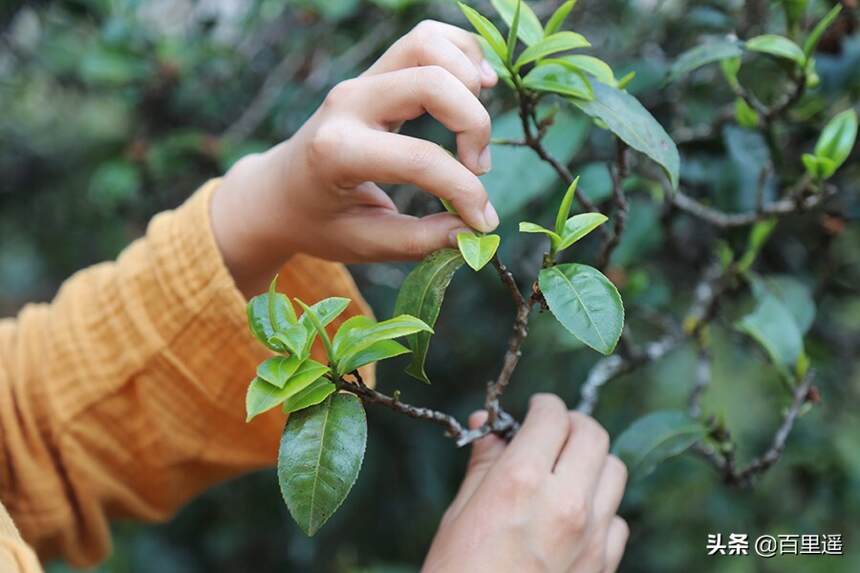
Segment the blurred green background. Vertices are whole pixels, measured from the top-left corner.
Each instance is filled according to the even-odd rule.
[[[465,24],[454,2],[402,0],[154,0],[80,0],[0,4],[0,315],[11,316],[27,301],[49,300],[64,279],[78,269],[113,256],[140,234],[153,213],[178,205],[203,182],[224,172],[236,158],[290,137],[337,81],[356,75],[398,37],[425,17]],[[782,222],[757,265],[758,271],[793,275],[814,294],[818,312],[807,342],[823,401],[799,420],[783,459],[750,490],[728,489],[705,463],[690,455],[675,458],[630,486],[622,510],[633,531],[621,571],[796,572],[860,572],[860,369],[856,358],[860,339],[860,171],[856,150],[835,181],[844,191],[822,210]],[[114,555],[97,570],[114,573],[310,571],[416,571],[461,475],[467,452],[455,450],[436,428],[371,407],[368,452],[360,478],[344,507],[314,539],[305,538],[291,521],[281,501],[273,471],[259,472],[214,488],[162,525],[116,523]],[[580,0],[569,21],[618,72],[637,71],[630,88],[680,143],[683,183],[689,192],[730,211],[754,207],[761,165],[774,160],[786,182],[801,174],[800,153],[810,150],[832,107],[856,101],[860,87],[860,35],[855,31],[856,1],[850,0],[816,56],[822,81],[781,129],[783,158],[772,158],[761,136],[733,123],[690,137],[732,108],[733,97],[713,65],[670,87],[663,83],[674,57],[710,36],[785,31],[780,2],[729,0]],[[613,257],[611,275],[622,290],[636,340],[656,338],[655,317],[681,317],[700,270],[712,255],[716,231],[665,207],[653,179],[656,169],[637,157],[631,188],[631,218],[623,243]],[[402,375],[399,363],[381,367],[378,385],[386,391],[401,390],[405,400],[436,406],[463,417],[482,403],[484,382],[497,371],[512,316],[511,301],[493,273],[459,273],[449,291],[430,353],[431,388]],[[740,444],[739,459],[747,459],[766,448],[786,398],[763,354],[732,328],[732,321],[751,304],[743,294],[724,304],[714,330],[716,362],[714,382],[705,399],[705,410],[728,425]],[[503,219],[503,257],[523,277],[539,266],[538,239],[513,232],[519,219],[548,221],[562,187],[528,149],[495,149],[495,169],[485,180]],[[581,382],[598,355],[578,345],[548,316],[537,317],[505,406],[521,416],[530,393],[551,390],[575,405]],[[606,386],[595,414],[614,436],[642,414],[656,409],[683,408],[693,379],[695,351],[684,346],[656,363]],[[705,558],[706,534],[718,534],[843,533],[846,554],[841,557]],[[579,114],[560,117],[549,138],[598,200],[609,195],[612,140]],[[354,267],[358,282],[380,316],[387,316],[408,264]],[[783,75],[776,62],[760,57],[741,73],[745,82],[764,96],[780,91]],[[501,86],[485,97],[500,136],[516,130],[511,95]],[[411,188],[393,189],[398,206],[415,214],[437,209],[437,203]],[[430,119],[407,124],[406,131],[450,146],[454,139]],[[810,2],[808,21],[816,21],[834,2]],[[538,15],[547,16],[559,2],[544,0],[531,3]],[[737,247],[745,241],[744,230],[719,235]],[[593,239],[577,255],[588,261],[597,249]],[[50,573],[70,571],[60,563],[49,565]],[[490,15],[488,2],[471,2]]]

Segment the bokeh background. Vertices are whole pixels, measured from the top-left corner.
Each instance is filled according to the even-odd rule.
[[[180,204],[201,183],[224,172],[236,158],[285,139],[301,125],[335,82],[358,74],[393,41],[425,17],[465,24],[453,2],[404,0],[72,0],[49,2],[0,2],[0,315],[11,316],[26,302],[49,300],[65,278],[80,268],[112,257],[142,232],[152,214]],[[630,486],[622,509],[633,530],[622,571],[795,572],[860,572],[860,296],[860,175],[855,152],[836,180],[845,191],[822,211],[783,222],[757,265],[760,271],[793,275],[813,292],[818,312],[806,345],[818,375],[821,403],[799,420],[783,459],[750,490],[727,489],[709,467],[690,454],[673,459]],[[116,523],[114,553],[98,571],[117,573],[416,571],[461,475],[467,452],[455,450],[436,428],[371,407],[368,452],[360,478],[343,508],[313,540],[303,537],[281,502],[273,470],[245,476],[206,493],[165,524]],[[612,64],[619,76],[633,69],[638,74],[629,88],[681,143],[683,182],[702,198],[730,211],[753,207],[761,165],[772,159],[760,136],[729,123],[709,132],[695,132],[731,108],[733,99],[714,65],[666,88],[664,80],[672,59],[707,36],[735,33],[742,37],[785,28],[779,1],[580,0],[567,24],[591,39],[594,53]],[[612,261],[611,276],[621,288],[637,340],[655,337],[654,317],[679,317],[698,273],[713,251],[714,231],[665,208],[652,176],[656,170],[639,159],[644,175],[632,180],[630,228]],[[511,302],[493,274],[459,272],[449,292],[431,349],[429,371],[435,383],[427,388],[402,374],[398,363],[382,365],[378,382],[385,391],[401,390],[405,400],[433,405],[464,417],[482,402],[484,382],[497,371],[512,316]],[[743,461],[766,447],[786,398],[763,354],[732,328],[732,321],[751,303],[742,295],[724,306],[715,327],[716,369],[704,408],[734,431]],[[535,271],[540,255],[533,237],[516,236],[514,226],[519,219],[546,220],[563,189],[527,149],[496,149],[494,170],[485,180],[503,218],[504,257],[521,276]],[[857,99],[860,82],[860,45],[854,0],[846,0],[844,14],[824,40],[817,58],[822,82],[793,116],[782,166],[788,177],[800,173],[799,154],[810,149],[831,108]],[[575,343],[550,317],[537,317],[505,406],[521,416],[531,392],[552,391],[575,404],[582,379],[599,356]],[[695,351],[685,347],[607,387],[594,414],[615,435],[648,410],[683,407],[693,378]],[[705,558],[705,535],[716,534],[843,533],[846,556],[820,558]],[[568,160],[597,200],[608,196],[612,139],[576,114],[560,118],[550,135],[553,149]],[[391,312],[396,290],[409,265],[355,267],[357,281],[381,317]],[[764,95],[780,90],[783,75],[774,62],[762,57],[743,71],[745,82]],[[501,87],[485,97],[500,137],[517,131],[510,94]],[[416,214],[439,208],[415,189],[392,189],[398,206]],[[406,131],[450,146],[453,138],[430,119],[407,124]],[[536,13],[547,16],[559,2],[532,1]],[[834,3],[810,1],[811,21]],[[588,241],[578,255],[588,261],[596,247]],[[740,230],[725,237],[740,246],[746,237]],[[50,573],[69,573],[69,567],[54,562]],[[471,2],[490,15],[489,2]]]

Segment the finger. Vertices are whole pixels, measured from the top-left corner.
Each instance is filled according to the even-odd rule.
[[[478,489],[492,466],[499,458],[506,447],[506,442],[494,434],[489,434],[472,443],[472,449],[465,476],[457,495],[452,505],[456,510],[463,507]],[[469,419],[469,428],[474,429],[480,427],[486,420],[487,414],[484,410],[472,414]]]
[[[394,213],[398,212],[397,206],[389,195],[375,183],[369,182],[365,182],[360,184],[353,189],[354,195],[353,199],[356,204],[362,206],[379,208]]]
[[[338,185],[348,188],[354,187],[366,181],[381,183],[411,183],[436,196],[450,201],[466,225],[481,231],[490,231],[498,225],[498,218],[479,179],[454,158],[437,145],[422,139],[358,127],[354,128],[341,126],[322,130],[314,144],[315,152],[330,169],[330,174]]]
[[[627,479],[627,469],[623,462],[614,455],[609,455],[606,460],[596,489],[593,512],[595,519],[598,523],[608,523],[616,513],[623,497],[625,487]]]
[[[612,573],[616,571],[620,564],[629,535],[629,529],[627,523],[621,518],[616,516],[612,521],[608,533],[606,547],[606,565],[602,573]]]
[[[401,38],[390,50],[394,53],[385,55],[362,75],[377,75],[403,69],[424,66],[439,66],[445,68],[466,86],[476,97],[480,92],[483,81],[481,68],[469,59],[463,51],[452,42],[444,37],[434,37],[426,42],[407,41],[407,37]]]
[[[512,467],[530,467],[542,472],[551,471],[568,436],[570,428],[570,418],[564,402],[553,394],[537,394],[532,397],[529,410],[521,428],[517,433],[503,454],[505,466]]]
[[[491,129],[490,116],[479,100],[457,78],[441,66],[425,66],[394,71],[347,81],[336,87],[330,96],[336,102],[340,97],[337,91],[343,92],[344,105],[357,112],[366,120],[384,130],[390,130],[401,123],[428,113],[442,123],[447,129],[456,134],[458,157],[473,173],[482,174],[489,170],[489,144]]]
[[[414,50],[420,50],[420,46],[430,44],[439,38],[444,38],[458,47],[481,73],[482,87],[491,87],[497,83],[498,77],[490,65],[486,62],[480,45],[473,34],[455,26],[431,20],[425,20],[417,25],[413,30],[393,45],[371,68],[367,73],[379,73],[405,67],[412,67],[408,63],[411,58],[414,62],[414,56],[409,54]]]
[[[557,478],[567,485],[571,490],[585,492],[589,497],[593,495],[608,455],[609,441],[608,433],[593,418],[577,412],[570,412],[569,416],[571,429],[570,436],[559,457],[554,472]]]
[[[361,245],[355,247],[353,260],[366,262],[400,260],[418,260],[439,249],[453,246],[457,232],[464,231],[464,222],[455,215],[447,213],[439,213],[420,218],[385,210],[363,211],[359,209],[354,212],[354,216],[343,219],[338,225],[338,231],[345,236],[362,236]]]

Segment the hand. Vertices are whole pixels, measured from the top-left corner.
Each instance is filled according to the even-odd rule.
[[[344,262],[415,259],[455,243],[456,233],[467,226],[486,232],[498,226],[498,218],[477,175],[490,170],[490,117],[478,98],[481,89],[495,85],[498,78],[483,58],[480,46],[471,34],[449,25],[426,20],[399,40],[363,75],[336,85],[316,112],[292,138],[261,155],[245,157],[226,176],[212,202],[212,227],[228,267],[244,291],[261,287],[291,254],[302,253]],[[420,218],[398,213],[396,206],[377,184],[410,183],[451,202],[462,218],[444,212]],[[395,133],[402,123],[428,113],[456,135],[458,160],[435,143]]]
[[[609,437],[606,431],[590,417],[568,410],[558,397],[544,394],[535,396],[523,426],[508,446],[496,436],[488,436],[474,444],[466,476],[456,498],[445,514],[424,565],[423,573],[515,571],[519,572],[598,573],[615,571],[621,559],[628,535],[626,522],[616,515],[626,484],[626,468],[618,458],[608,454]],[[483,422],[485,413],[472,416],[470,423],[475,428]]]

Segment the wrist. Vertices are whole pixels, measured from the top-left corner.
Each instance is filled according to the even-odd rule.
[[[291,227],[286,220],[284,192],[279,174],[279,163],[284,159],[286,142],[264,153],[245,156],[230,168],[213,195],[210,206],[210,214],[212,231],[224,262],[239,289],[248,298],[264,290],[273,276],[295,252],[289,240],[290,232],[284,232]]]

